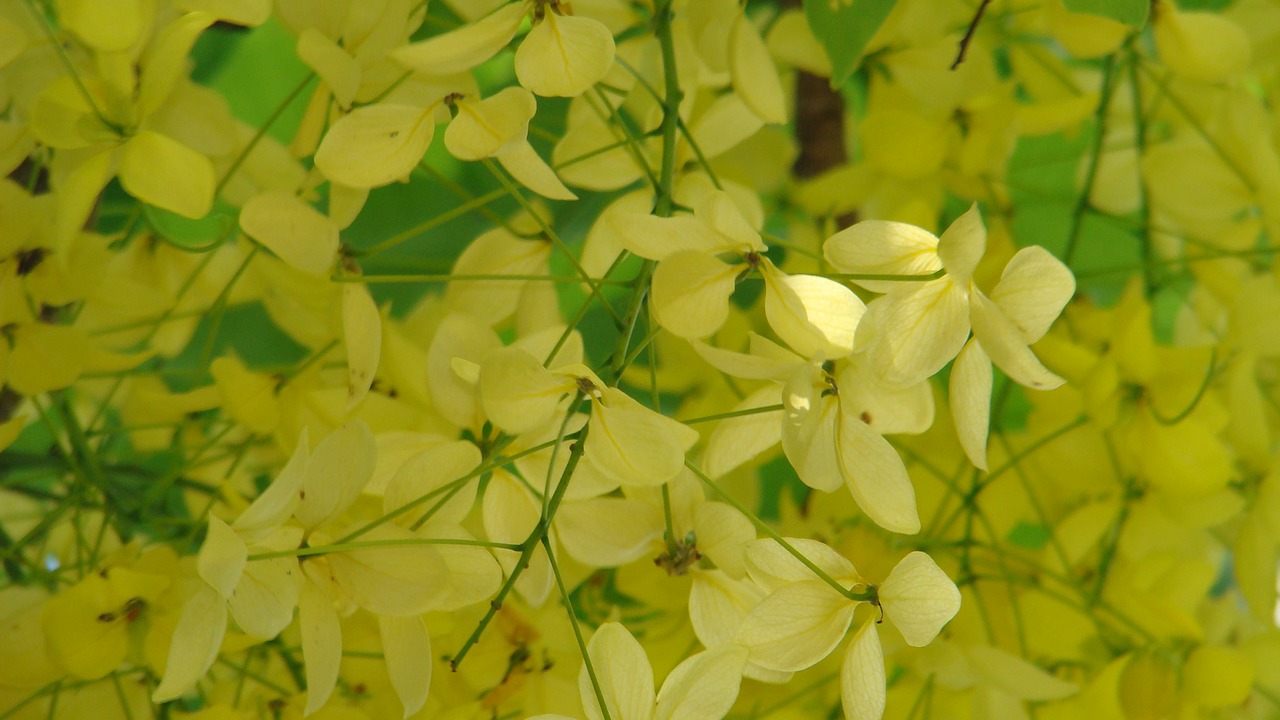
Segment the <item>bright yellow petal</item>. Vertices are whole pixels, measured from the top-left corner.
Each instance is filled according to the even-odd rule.
[[[601,472],[623,484],[653,486],[667,482],[683,470],[685,454],[699,439],[697,431],[643,406],[616,388],[604,388],[602,401],[594,404],[585,450],[585,459]]]
[[[198,574],[225,599],[229,597],[235,589],[245,568],[248,551],[243,541],[225,522],[214,516],[210,516],[208,531],[197,558]]]
[[[729,63],[734,91],[757,116],[766,123],[781,124],[787,121],[786,103],[778,74],[764,42],[754,24],[743,11],[737,18],[730,32],[729,43]]]
[[[342,640],[339,619],[333,599],[328,592],[309,579],[303,585],[299,603],[301,639],[305,668],[307,697],[304,715],[309,715],[324,706],[335,688],[342,658]]]
[[[971,340],[959,354],[953,366],[950,378],[949,402],[954,423],[962,447],[974,466],[983,470],[987,469],[987,444],[993,376],[990,361],[977,340]]]
[[[877,524],[894,533],[913,534],[921,530],[913,487],[901,458],[893,447],[879,434],[858,417],[842,411],[838,418],[837,446],[841,473],[857,504]]]
[[[870,220],[857,223],[826,239],[823,248],[825,258],[842,273],[873,275],[927,275],[943,268],[937,252],[938,238],[922,228],[905,223]],[[901,288],[903,283],[894,281],[853,280],[858,284],[872,291],[882,293]]]
[[[1044,335],[1075,292],[1075,279],[1069,268],[1041,246],[1031,246],[1021,250],[1010,260],[990,297],[1018,330],[1024,343],[1034,343]]]
[[[653,552],[662,535],[663,523],[661,511],[658,507],[635,500],[615,497],[601,497],[563,503],[556,515],[554,522],[561,544],[574,559],[590,567],[617,567],[641,558]]]
[[[987,234],[976,203],[950,225],[939,238],[937,252],[944,268],[955,283],[960,284],[967,282],[985,252]]]
[[[293,621],[294,609],[298,606],[302,577],[297,558],[280,557],[263,560],[256,560],[247,564],[233,595],[228,599],[228,605],[235,622],[246,635],[256,638],[267,639],[274,638]]]
[[[472,161],[496,155],[507,144],[525,139],[529,121],[537,111],[536,99],[529,91],[519,87],[509,87],[483,100],[459,99],[456,104],[457,113],[445,130],[444,139],[446,149],[458,159]]]
[[[541,157],[527,141],[512,142],[502,148],[496,157],[500,165],[520,184],[546,198],[556,200],[574,200],[578,197],[565,186],[556,173]]]
[[[1076,694],[1078,685],[1058,678],[1024,659],[1020,658],[993,646],[981,645],[971,645],[964,650],[982,680],[1021,700],[1038,701],[1058,700]]]
[[[225,601],[211,587],[203,586],[185,603],[170,643],[167,662],[162,680],[153,692],[151,698],[153,702],[160,703],[175,699],[190,690],[207,671],[217,657],[227,624],[227,607]]]
[[[58,20],[61,25],[75,34],[89,46],[100,51],[125,51],[138,41],[151,22],[151,13],[146,10],[142,0],[62,0],[58,5]]]
[[[891,572],[889,576],[879,587],[879,599],[886,618],[900,631],[908,644],[918,648],[928,645],[960,608],[961,596],[956,586],[928,555],[918,550],[906,556]]]
[[[841,700],[846,720],[881,720],[886,706],[886,677],[883,654],[875,621],[866,621],[854,635],[845,653],[841,669]]]
[[[566,394],[574,390],[573,381],[555,374],[543,367],[539,360],[521,348],[509,347],[490,352],[481,364],[479,389],[486,414],[494,425],[509,433],[518,435],[541,427],[550,421]]]
[[[367,286],[361,283],[346,283],[343,287],[342,305],[343,339],[347,354],[348,373],[347,386],[347,412],[358,406],[368,393],[378,368],[381,349],[382,319]]]
[[[588,654],[592,661],[610,718],[643,720],[653,716],[655,694],[652,668],[643,648],[623,626],[616,622],[609,622],[600,626],[588,644]],[[586,716],[590,720],[603,720],[603,715],[589,676],[584,665],[579,675],[579,688]]]
[[[571,15],[561,15],[548,10],[542,22],[536,25],[523,40],[516,52],[515,67],[520,84],[539,96],[573,97],[583,93],[604,77],[612,66],[616,50],[612,34],[605,25],[591,18]]]
[[[385,662],[392,686],[404,707],[406,718],[419,711],[426,702],[431,680],[434,659],[431,650],[430,638],[420,618],[408,617],[378,616],[378,623]]]
[[[362,74],[361,66],[349,53],[314,27],[303,29],[298,38],[297,47],[298,56],[329,88],[338,104],[344,109],[350,107],[361,84]]]
[[[971,310],[970,317],[973,324],[973,333],[992,362],[1016,382],[1026,387],[1042,390],[1055,389],[1066,381],[1045,368],[1022,338],[1022,333],[994,302],[975,290],[971,295]]]
[[[239,221],[241,229],[249,236],[269,249],[292,267],[317,277],[327,277],[333,267],[339,244],[339,231],[334,222],[291,193],[271,190],[254,196],[242,208]]]
[[[371,188],[384,185],[407,177],[427,151],[435,132],[434,108],[388,103],[363,106],[341,118],[329,129],[315,154],[315,164],[330,180],[356,188]]]
[[[186,79],[188,71],[187,58],[201,33],[216,21],[214,16],[201,12],[190,12],[178,17],[166,26],[151,43],[142,59],[142,67],[138,88],[138,116],[145,118],[161,107],[169,98],[177,84]]]
[[[749,650],[751,661],[767,669],[786,672],[803,670],[821,661],[840,643],[853,618],[856,604],[838,593],[823,581],[814,579],[786,585],[768,596],[746,616],[735,640]]]
[[[828,360],[842,358],[852,353],[855,332],[867,306],[847,287],[835,281],[817,276],[784,274],[767,262],[761,267],[766,282],[765,311],[769,324],[782,340],[804,357],[811,358],[821,355]]]
[[[657,706],[652,716],[654,720],[701,720],[725,717],[736,700],[748,654],[745,648],[735,645],[727,645],[704,651],[690,657],[676,666],[666,678],[657,697]]]
[[[504,6],[481,20],[466,24],[455,30],[401,48],[392,53],[393,58],[411,69],[426,75],[441,76],[467,71],[482,63],[500,51],[514,36],[528,11],[528,5],[524,2],[515,2]]]
[[[703,468],[709,477],[718,478],[776,445],[781,441],[782,426],[781,411],[728,418],[719,422],[711,434],[702,462]],[[733,412],[780,404],[781,396],[776,386],[768,386],[756,391],[733,407]]]
[[[300,499],[294,515],[304,528],[311,529],[324,522],[332,519],[349,507],[361,493],[372,474],[375,462],[376,445],[369,427],[360,420],[339,427],[319,442],[307,460],[306,475],[299,491]]]
[[[882,368],[886,380],[896,385],[910,385],[932,376],[958,354],[969,335],[969,303],[966,289],[945,278],[924,283],[910,290],[895,292],[872,301],[868,307],[879,333],[871,349],[871,359],[878,368]]]
[[[141,131],[125,144],[118,175],[124,189],[139,200],[192,219],[199,219],[208,214],[213,205],[216,176],[212,162],[204,155],[164,135],[150,131]]]
[[[744,266],[732,266],[710,255],[695,251],[681,251],[667,256],[658,265],[652,277],[652,300],[655,317],[664,328],[681,338],[700,338],[713,334],[723,325],[729,314],[729,299],[735,288],[737,275]]]

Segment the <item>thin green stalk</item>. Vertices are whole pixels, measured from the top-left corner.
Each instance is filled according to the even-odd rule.
[[[544,533],[540,540],[546,552],[552,572],[558,588],[571,626],[593,689],[596,700],[604,720],[612,720],[596,670],[588,651],[576,614],[573,609],[572,598],[568,591],[554,556],[549,537]]]

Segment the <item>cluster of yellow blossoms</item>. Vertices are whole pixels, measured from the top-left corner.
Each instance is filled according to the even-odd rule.
[[[0,0],[0,718],[693,720],[818,718],[1175,720],[1280,717],[1280,274],[1280,6],[1272,0],[751,0]]]

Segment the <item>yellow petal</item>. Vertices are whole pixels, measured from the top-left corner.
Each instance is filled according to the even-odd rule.
[[[895,385],[910,385],[932,376],[959,353],[969,335],[969,292],[945,277],[938,280],[923,283],[913,289],[891,293],[873,301],[868,307],[880,332],[871,350],[871,357],[876,366],[883,369],[886,380]]]
[[[305,667],[307,697],[304,715],[309,715],[322,707],[327,701],[336,685],[342,657],[342,640],[338,614],[329,593],[313,581],[309,580],[303,584],[299,605],[300,613],[299,622]]]
[[[852,353],[855,331],[867,307],[848,287],[827,278],[809,275],[786,275],[767,262],[761,267],[766,283],[765,310],[769,324],[782,340],[804,357],[811,358],[821,355],[828,360],[842,358]]]
[[[256,27],[264,23],[270,18],[272,7],[270,0],[179,0],[178,5],[188,12],[198,11],[207,13],[221,21],[244,27]]]
[[[694,512],[693,524],[700,553],[714,562],[715,566],[734,579],[743,577],[745,573],[745,546],[755,538],[755,527],[740,511],[725,503],[712,501],[698,503]]]
[[[886,678],[882,648],[874,622],[868,621],[855,633],[845,653],[841,669],[841,700],[846,720],[881,720],[886,704]]]
[[[841,409],[846,415],[858,417],[881,435],[902,433],[917,434],[925,432],[932,424],[934,413],[934,397],[929,383],[924,381],[903,387],[897,387],[885,384],[869,366],[864,355],[855,355],[853,360],[837,376],[836,385],[839,389]]]
[[[574,390],[573,380],[556,375],[542,366],[541,362],[522,348],[508,347],[489,353],[481,364],[479,388],[486,414],[494,425],[511,434],[519,434],[540,428],[549,422],[566,394]]]
[[[298,37],[297,52],[300,58],[327,86],[340,106],[345,109],[350,106],[361,85],[362,73],[361,67],[349,53],[314,27],[310,27],[303,30]]]
[[[19,26],[6,18],[0,18],[0,69],[1,69],[20,56],[26,48],[27,42],[25,34]]]
[[[971,297],[971,318],[974,334],[993,363],[1003,371],[1013,380],[1026,387],[1043,390],[1053,389],[1062,385],[1065,381],[1045,368],[1024,341],[1019,330],[997,305],[979,292],[972,292]]]
[[[58,20],[61,25],[75,34],[89,46],[100,51],[125,51],[137,43],[150,24],[151,14],[145,10],[142,0],[62,0],[58,5]]]
[[[343,339],[347,354],[348,373],[346,411],[351,412],[368,394],[378,368],[382,342],[381,337],[382,322],[377,306],[364,283],[346,283],[343,287],[342,312],[343,324]]]
[[[777,124],[785,123],[787,119],[785,99],[778,74],[764,42],[754,24],[743,11],[736,19],[730,32],[729,43],[729,64],[734,91],[755,114],[766,123]]]
[[[339,231],[334,222],[291,193],[271,190],[254,196],[245,204],[240,215],[240,227],[246,234],[266,247],[291,266],[314,276],[327,277],[333,265],[339,245]]]
[[[305,477],[306,467],[310,452],[308,433],[305,427],[300,434],[295,450],[274,480],[242,514],[234,523],[233,527],[252,539],[276,529],[292,514],[299,500],[298,490]]]
[[[519,183],[548,199],[561,200],[574,200],[578,197],[565,186],[555,172],[537,153],[527,139],[505,145],[496,157],[500,165]]]
[[[460,610],[489,600],[498,592],[503,580],[503,569],[487,548],[452,544],[441,544],[434,547],[447,566],[449,591],[446,596],[433,603],[433,608],[440,611]],[[460,527],[443,523],[436,515],[432,521],[418,531],[419,537],[446,538],[470,541],[476,539]],[[466,509],[470,510],[474,504],[474,494]]]
[[[82,371],[82,359],[89,351],[91,344],[84,332],[71,326],[53,325],[38,322],[21,324],[11,330],[12,349],[9,354],[7,385],[22,395],[31,396],[68,387],[77,381]]]
[[[1255,674],[1254,661],[1238,648],[1226,646],[1203,645],[1192,651],[1182,669],[1183,691],[1199,705],[1216,708],[1241,705],[1249,698]]]
[[[328,556],[332,577],[356,604],[377,614],[402,616],[417,615],[432,609],[435,604],[449,592],[447,566],[432,546],[407,544],[339,552]],[[392,541],[410,542],[417,537],[409,530],[386,523],[362,535],[360,539],[369,542]]]
[[[602,401],[594,404],[585,450],[585,458],[598,470],[621,483],[631,485],[654,486],[667,482],[681,472],[684,467],[685,454],[699,439],[697,431],[643,406],[617,388],[604,388]]]
[[[255,432],[268,433],[274,431],[280,420],[279,400],[276,395],[277,381],[274,377],[248,370],[240,360],[233,355],[214,359],[209,368],[220,395],[223,409],[231,418]]]
[[[451,271],[453,275],[544,275],[548,273],[548,260],[553,246],[548,241],[520,239],[504,229],[498,228],[482,234],[474,239],[458,257]],[[489,281],[452,280],[445,291],[445,301],[453,309],[467,313],[493,326],[508,318],[516,311],[523,281],[498,279]]]
[[[478,430],[483,421],[479,408],[476,386],[457,374],[454,368],[454,357],[478,364],[492,351],[502,344],[492,329],[462,313],[453,313],[444,318],[430,344],[427,355],[427,379],[431,397],[437,409],[447,420],[461,427],[473,427]]]
[[[718,478],[776,445],[781,441],[782,428],[778,411],[733,417],[720,421],[712,432],[702,461],[704,470],[710,478]],[[779,404],[781,397],[777,386],[770,386],[757,390],[732,408],[733,412]]]
[[[215,516],[210,516],[208,531],[197,558],[198,574],[225,599],[229,597],[235,589],[246,564],[248,551],[244,543],[231,527]]]
[[[731,643],[742,621],[753,607],[764,597],[764,593],[750,580],[734,580],[719,569],[694,572],[688,605],[690,620],[698,640],[708,647],[716,647]]]
[[[178,620],[169,648],[168,657],[162,680],[153,692],[151,698],[153,702],[160,703],[175,699],[190,690],[207,671],[217,657],[227,625],[227,607],[223,599],[212,588],[202,584],[200,589],[187,601]]]
[[[991,295],[991,299],[1018,330],[1024,343],[1034,343],[1044,335],[1075,292],[1075,282],[1073,274],[1063,263],[1042,247],[1032,246],[1020,250],[1009,262]]]
[[[610,718],[651,718],[654,709],[655,697],[653,671],[643,648],[623,626],[616,622],[608,622],[600,626],[588,644],[588,654],[592,661],[608,713]],[[603,715],[590,678],[584,666],[579,675],[579,688],[586,716],[590,720],[603,720]]]
[[[905,223],[869,220],[857,223],[835,234],[824,242],[824,257],[841,272],[857,274],[912,275],[927,275],[943,268],[937,253],[938,238],[922,228]],[[853,280],[858,284],[875,292],[884,293],[903,287],[900,281]]]
[[[751,661],[767,669],[786,672],[806,669],[825,658],[840,642],[853,618],[856,604],[838,593],[824,582],[816,579],[789,584],[770,594],[746,616],[735,640],[749,650]]]
[[[378,616],[378,624],[387,670],[392,686],[405,710],[404,717],[408,718],[422,708],[426,701],[430,685],[434,659],[431,652],[430,638],[420,618],[409,617]]]
[[[1074,684],[1060,679],[1027,661],[993,646],[973,645],[966,648],[965,652],[982,680],[1021,700],[1038,701],[1058,700],[1075,694],[1079,688]]]
[[[603,219],[617,234],[623,247],[632,253],[651,260],[662,260],[672,253],[684,251],[714,252],[721,240],[706,222],[694,216],[682,215],[665,218],[648,214],[620,211],[608,213]]]
[[[466,441],[446,441],[418,453],[404,463],[386,485],[383,503],[384,513],[392,513],[430,493],[437,491],[474,470],[481,462],[480,450],[473,444]],[[470,511],[475,498],[476,480],[438,509],[433,516],[433,521],[459,523]],[[401,525],[414,515],[401,516]],[[419,505],[424,512],[430,505]]]
[[[842,410],[837,420],[838,432],[836,440],[841,473],[857,504],[877,524],[889,531],[913,535],[921,529],[913,487],[901,458],[896,451],[879,433],[872,429],[858,416],[850,414]]]
[[[662,514],[658,507],[634,500],[614,497],[603,497],[563,503],[556,515],[554,523],[560,540],[565,549],[574,559],[591,567],[618,567],[645,556],[653,551],[661,537],[663,530]]]
[[[293,621],[294,609],[298,606],[302,577],[297,559],[288,556],[248,562],[233,595],[228,600],[228,606],[236,623],[246,635],[256,638],[267,639],[274,638]]]
[[[525,2],[514,2],[506,5],[478,21],[466,24],[455,30],[400,48],[392,53],[393,58],[411,69],[427,75],[442,76],[467,71],[489,59],[504,47],[514,36],[529,9]]]
[[[726,264],[713,256],[695,251],[681,251],[667,256],[658,265],[652,277],[652,300],[655,317],[664,328],[681,338],[700,338],[713,334],[723,325],[729,314],[729,299],[735,288],[736,277],[741,268]]]
[[[677,665],[666,678],[657,697],[657,706],[653,714],[653,720],[700,720],[725,717],[737,698],[743,671],[747,661],[747,649],[736,645],[727,645],[695,654]]]
[[[103,677],[118,667],[125,658],[129,647],[128,621],[110,589],[109,581],[100,574],[94,573],[49,599],[41,613],[41,624],[49,657],[58,668],[74,677],[92,679]],[[218,602],[223,603],[216,593],[210,592]]]
[[[363,421],[358,420],[342,426],[322,439],[308,458],[305,476],[299,491],[300,499],[294,515],[304,528],[311,529],[341,513],[352,504],[364,488],[372,474],[376,455],[376,444],[368,427]]]
[[[341,118],[329,129],[315,154],[315,164],[330,180],[355,188],[373,188],[407,177],[422,158],[430,144],[435,132],[434,107],[426,108],[384,102],[359,108]]]
[[[746,566],[752,580],[766,592],[772,592],[792,584],[814,579],[813,571],[773,538],[760,538],[747,545],[745,558]],[[829,545],[813,539],[788,537],[786,542],[814,565],[836,579],[855,579],[859,576],[851,562]]]
[[[571,15],[560,15],[552,11],[546,13],[542,22],[535,25],[517,49],[515,60],[516,75],[521,85],[539,96],[573,97],[582,94],[607,74],[613,63],[616,50],[612,34],[605,25],[591,18]]]
[[[1251,61],[1251,44],[1245,30],[1224,15],[1208,12],[1182,12],[1171,6],[1162,6],[1161,11],[1155,15],[1153,32],[1160,59],[1173,72],[1188,78],[1208,82],[1219,82],[1237,75],[1247,69]]]
[[[190,12],[176,18],[163,29],[148,48],[142,59],[142,68],[138,88],[138,116],[145,118],[160,108],[169,98],[176,85],[187,78],[188,69],[187,58],[201,33],[215,21],[214,16],[201,12]]]
[[[525,139],[529,120],[536,114],[536,100],[529,91],[519,87],[509,87],[480,101],[461,99],[456,102],[457,113],[445,130],[444,139],[446,149],[458,159],[471,161],[494,156],[508,143]]]
[[[968,281],[985,251],[987,234],[976,203],[971,208],[955,220],[939,238],[937,252],[944,268],[955,283],[962,284]]]
[[[485,489],[482,507],[482,518],[486,536],[492,541],[518,544],[524,542],[536,525],[541,515],[541,504],[508,472],[496,471]],[[534,553],[527,568],[514,585],[526,601],[535,606],[540,605],[547,598],[554,580],[546,553],[539,551]],[[495,556],[509,574],[517,558],[517,553],[498,551]]]
[[[839,487],[842,478],[838,463],[836,440],[836,428],[839,405],[835,397],[821,395],[814,387],[811,368],[806,367],[789,380],[783,392],[785,414],[782,429],[782,445],[786,456],[803,482],[810,487],[830,493]]]
[[[928,555],[915,550],[898,563],[878,589],[881,606],[887,618],[901,633],[909,645],[916,647],[928,645],[960,608],[961,595],[955,585]]]
[[[204,218],[213,206],[216,177],[213,165],[209,158],[164,135],[144,129],[125,144],[118,177],[126,191],[144,202],[192,219]]]
[[[983,470],[987,469],[987,444],[993,376],[989,359],[977,340],[971,340],[957,357],[951,372],[949,401],[954,424],[962,447],[974,466]]]

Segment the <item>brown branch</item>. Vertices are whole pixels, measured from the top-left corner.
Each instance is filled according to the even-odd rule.
[[[959,44],[959,49],[955,60],[950,67],[952,71],[956,70],[963,61],[965,57],[968,47],[985,12],[991,0],[982,0],[978,7],[976,12]]]

